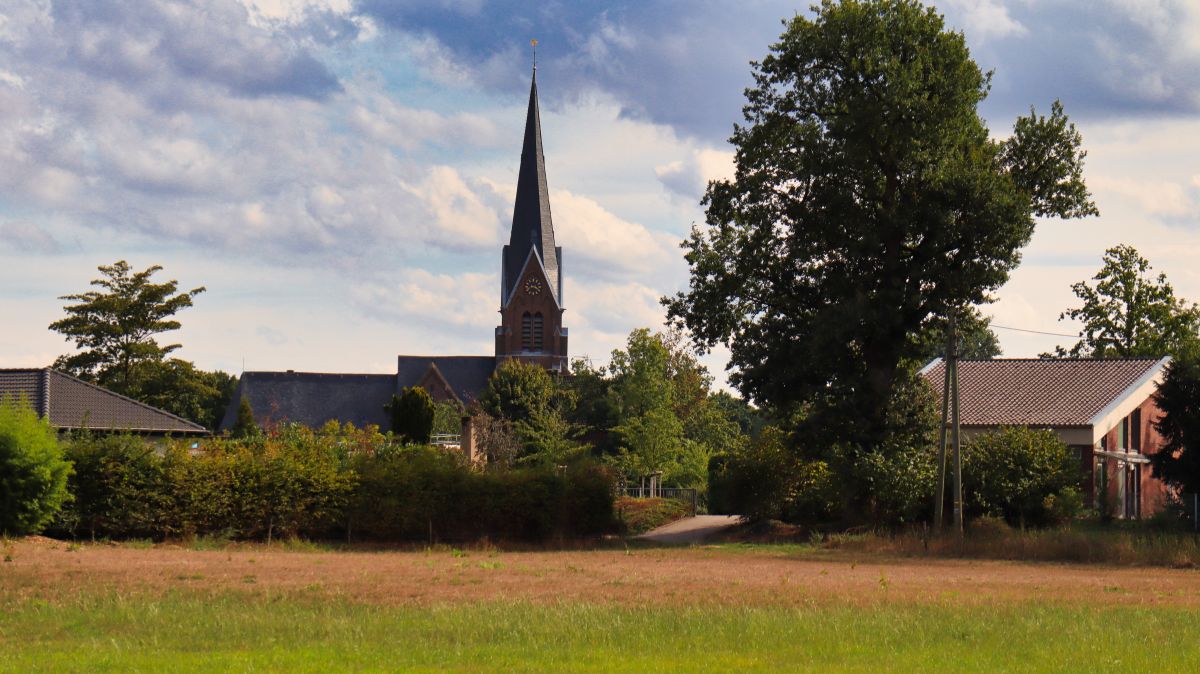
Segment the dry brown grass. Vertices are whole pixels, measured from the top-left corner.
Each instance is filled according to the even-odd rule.
[[[805,546],[741,546],[547,552],[508,552],[491,549],[467,550],[351,552],[290,551],[277,546],[240,546],[219,550],[196,550],[167,545],[132,547],[108,544],[77,545],[46,539],[22,539],[9,543],[11,561],[0,563],[0,602],[21,599],[58,599],[94,591],[153,595],[180,591],[219,594],[233,592],[267,596],[329,596],[382,605],[468,604],[491,601],[522,601],[547,604],[570,602],[610,605],[809,606],[848,604],[982,604],[1036,602],[1200,606],[1200,571],[1027,563],[965,559],[919,559],[848,550],[818,550]]]

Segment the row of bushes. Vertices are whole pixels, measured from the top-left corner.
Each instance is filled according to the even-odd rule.
[[[7,534],[33,533],[48,527],[50,534],[87,538],[182,538],[205,535],[254,540],[294,537],[397,541],[456,541],[483,538],[537,541],[556,536],[592,536],[612,530],[615,524],[611,478],[603,469],[581,466],[565,472],[529,469],[490,473],[473,471],[457,454],[427,446],[401,445],[390,436],[331,424],[320,431],[290,425],[247,438],[152,442],[132,435],[79,435],[66,440],[59,461],[65,496],[37,507],[38,489],[26,490],[23,504],[11,492],[0,500],[0,510],[39,511],[39,516],[0,520]],[[56,441],[48,426],[39,434],[41,445]],[[30,443],[25,439],[8,443],[17,450]],[[0,427],[0,449],[4,449],[6,433]]]
[[[969,518],[997,516],[1018,527],[1051,525],[1070,519],[1082,510],[1078,461],[1069,448],[1049,430],[1013,427],[977,436],[963,447],[964,513]],[[753,520],[775,519],[798,524],[818,524],[838,521],[842,516],[841,492],[833,472],[823,461],[804,458],[781,431],[768,427],[739,454],[715,456],[710,463],[709,512],[741,514]],[[930,447],[891,451],[862,451],[855,454],[854,472],[868,485],[872,500],[868,507],[875,524],[892,525],[931,520],[936,480],[936,448]]]

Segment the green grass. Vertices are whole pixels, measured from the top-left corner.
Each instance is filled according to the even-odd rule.
[[[1053,671],[1126,672],[1152,666],[1159,672],[1200,672],[1200,613],[1173,608],[1013,605],[972,607],[900,605],[787,608],[631,608],[574,604],[555,606],[503,604],[386,608],[299,596],[251,597],[229,594],[212,597],[182,594],[161,598],[84,595],[60,605],[34,600],[11,601],[0,615],[0,672],[332,671],[570,671],[574,672],[715,671]]]

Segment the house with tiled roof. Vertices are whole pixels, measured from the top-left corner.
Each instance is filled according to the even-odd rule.
[[[129,432],[146,435],[163,436],[167,435],[182,436],[208,435],[207,429],[190,421],[51,368],[28,368],[24,369],[0,369],[0,398],[21,401],[30,406],[54,428],[60,431],[90,430],[100,432]]]
[[[567,370],[568,329],[563,326],[563,249],[556,245],[543,150],[535,69],[529,97],[509,243],[501,250],[500,299],[501,325],[494,330],[494,356],[398,356],[396,374],[344,374],[288,371],[284,372],[244,372],[220,428],[232,428],[241,400],[247,400],[258,424],[293,422],[316,427],[332,420],[390,428],[384,406],[405,388],[419,386],[427,390],[436,402],[451,401],[466,405],[479,399],[497,365],[509,358],[534,363],[558,374]]]
[[[1162,508],[1171,493],[1167,485],[1151,476],[1148,457],[1159,451],[1164,443],[1154,425],[1161,414],[1153,398],[1170,358],[1156,359],[1016,359],[962,360],[958,363],[960,422],[964,441],[977,434],[1012,425],[1050,429],[1076,452],[1080,462],[1081,485],[1089,502],[1098,505],[1101,498],[1108,498],[1118,517],[1135,518],[1150,515]],[[939,396],[943,394],[946,364],[939,358],[920,371]]]

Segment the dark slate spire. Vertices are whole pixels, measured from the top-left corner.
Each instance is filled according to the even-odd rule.
[[[542,145],[535,67],[530,94],[509,245],[504,249],[503,302],[510,297],[529,254],[530,248],[535,248],[551,282],[554,295],[561,301],[559,282],[559,264],[552,223]]]

